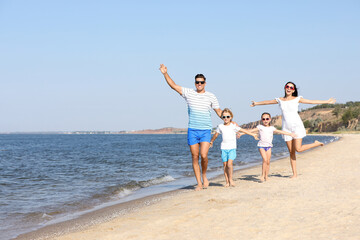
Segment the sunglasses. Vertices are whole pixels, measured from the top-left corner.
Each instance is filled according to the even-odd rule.
[[[227,118],[231,118],[231,116],[222,116],[223,119]]]
[[[293,90],[296,89],[292,86],[286,85],[285,88],[288,89]]]
[[[205,84],[205,81],[195,81],[195,84]]]
[[[267,121],[271,119],[269,118],[262,118],[263,121],[267,120]]]

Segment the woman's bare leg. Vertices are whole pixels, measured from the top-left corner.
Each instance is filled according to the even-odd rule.
[[[296,178],[297,177],[296,162],[296,156],[295,145],[295,141],[293,141],[296,139],[292,139],[294,140],[287,141],[286,142],[290,155],[290,162],[293,174],[292,178]]]
[[[316,147],[325,145],[322,142],[316,141],[314,143],[310,144],[302,145],[302,139],[293,139],[293,140],[295,143],[295,150],[298,152],[302,152],[310,149]]]

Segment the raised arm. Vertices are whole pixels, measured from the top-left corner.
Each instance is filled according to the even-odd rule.
[[[268,100],[259,102],[251,101],[252,103],[250,106],[252,107],[260,105],[266,105],[277,104],[277,102],[274,98],[273,100]]]
[[[176,84],[170,77],[167,72],[167,68],[164,64],[160,64],[160,68],[159,69],[164,76],[164,77],[167,82],[167,83],[170,87],[181,95],[182,95],[182,87]]]
[[[327,100],[311,100],[300,98],[299,102],[301,103],[308,104],[333,104],[337,101],[336,100],[335,98],[331,98]]]

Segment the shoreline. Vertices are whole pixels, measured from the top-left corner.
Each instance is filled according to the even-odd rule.
[[[187,192],[194,192],[195,186],[194,177],[189,177],[194,184],[185,186],[178,189],[168,191],[154,194],[147,196],[123,202],[111,204],[108,206],[102,207],[98,209],[86,211],[75,218],[50,224],[30,232],[21,234],[11,240],[27,240],[29,239],[34,240],[51,239],[71,233],[88,229],[93,226],[111,221],[113,219],[124,216],[127,214],[141,210],[144,207],[155,204],[163,200],[177,196]],[[208,187],[217,186],[216,182],[221,181],[223,177],[222,173],[213,172],[217,175],[209,178],[210,186]],[[259,167],[262,163],[253,163],[246,167],[234,170],[234,174],[243,172],[244,171]],[[274,162],[288,158],[285,156],[271,161]],[[206,189],[202,190],[206,192]]]
[[[21,234],[13,239],[19,240],[26,239],[49,239],[88,229],[100,224],[112,221],[113,219],[120,218],[128,214],[139,211],[143,208],[154,204],[169,198],[172,198],[180,194],[193,191],[195,185],[188,185],[174,190],[158,193],[124,202],[116,203],[86,212],[72,219],[53,223],[27,233]],[[234,176],[261,167],[261,162],[246,166],[246,167],[234,170]],[[218,182],[223,182],[223,174],[218,172],[215,176],[209,177],[210,183],[210,187],[219,187]],[[285,161],[289,156],[285,156],[272,160],[272,164],[273,164],[279,161]],[[334,143],[341,139],[341,136],[337,135],[332,135],[340,138],[330,143]],[[317,149],[314,149],[301,154],[305,154]],[[255,177],[252,181],[258,181]]]
[[[258,178],[261,172],[261,166],[253,167],[234,174],[236,188],[223,188],[224,181],[222,177],[212,180],[209,188],[203,191],[186,191],[172,196],[104,223],[97,224],[86,229],[54,238],[58,240],[75,240],[84,239],[88,240],[147,239],[260,239],[268,238],[273,239],[321,239],[358,239],[360,232],[358,225],[360,218],[360,183],[357,178],[360,170],[360,135],[342,135],[340,140],[297,156],[298,172],[298,179],[289,179],[292,172],[287,158],[272,163],[270,167],[270,181],[263,183],[258,183]]]

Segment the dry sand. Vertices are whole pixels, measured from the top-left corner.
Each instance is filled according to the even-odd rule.
[[[224,188],[223,176],[211,181],[211,185],[208,189],[198,192],[188,190],[171,196],[158,202],[116,218],[108,222],[95,225],[87,229],[55,238],[59,240],[85,240],[172,239],[278,239],[360,239],[360,135],[343,135],[339,141],[299,155],[297,163],[299,175],[297,179],[290,179],[291,171],[288,158],[271,163],[269,181],[264,183],[258,181],[261,170],[261,165],[234,173],[236,188]]]

